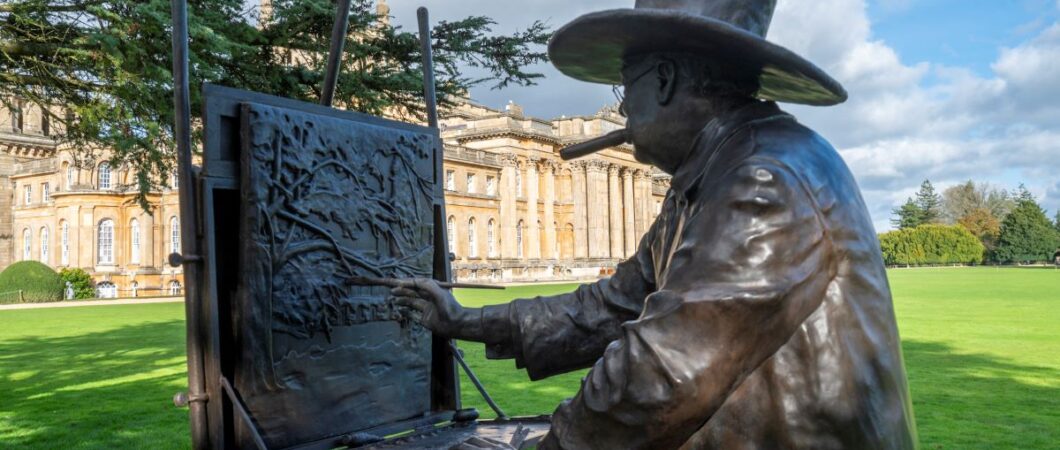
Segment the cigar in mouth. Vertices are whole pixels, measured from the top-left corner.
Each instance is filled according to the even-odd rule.
[[[560,151],[560,157],[564,160],[569,160],[586,156],[610,147],[614,147],[629,142],[630,136],[627,129],[623,129],[614,131],[599,137],[566,147]]]

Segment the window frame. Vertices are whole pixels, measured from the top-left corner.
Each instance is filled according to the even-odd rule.
[[[49,243],[50,235],[50,231],[46,225],[40,229],[39,234],[38,253],[40,262],[49,265],[50,249]]]
[[[178,216],[171,216],[170,221],[170,253],[181,253],[181,248],[180,222]]]
[[[130,220],[130,264],[140,264],[141,256],[141,246],[140,225],[137,217]]]
[[[115,231],[114,220],[109,218],[101,220],[97,225],[96,240],[96,247],[97,251],[96,260],[97,265],[115,265],[115,260],[114,247]],[[103,233],[106,229],[107,233]]]
[[[102,162],[97,168],[97,188],[100,190],[111,190],[113,186],[112,171],[108,162]],[[104,180],[106,181],[106,185],[104,185]]]

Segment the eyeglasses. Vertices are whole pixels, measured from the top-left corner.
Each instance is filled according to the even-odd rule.
[[[624,85],[632,85],[641,78],[650,73],[656,68],[653,66],[642,72],[620,85],[612,85],[612,92],[618,102],[619,108],[619,113],[625,118],[624,105]]]

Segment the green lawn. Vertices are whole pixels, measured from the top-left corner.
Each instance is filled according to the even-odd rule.
[[[1060,444],[1060,271],[1049,269],[943,269],[892,270],[891,275],[922,449],[1051,449]],[[183,304],[165,304],[0,311],[0,448],[187,448],[186,413],[171,406],[170,396],[184,387]],[[485,361],[481,344],[463,344],[467,358],[495,398],[509,414],[548,414],[559,401],[575,392],[583,373],[574,373],[531,384],[511,361]],[[569,291],[574,285],[543,285],[512,288],[506,291],[460,291],[461,301],[473,305],[501,302],[511,298]],[[464,400],[488,417],[492,415],[469,383],[464,383]]]

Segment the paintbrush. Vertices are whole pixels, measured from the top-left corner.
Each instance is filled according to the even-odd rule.
[[[399,287],[408,287],[412,279],[404,279],[366,276],[352,276],[346,282],[357,285]],[[503,286],[466,283],[434,281],[442,288],[487,289],[502,290],[506,288]]]

